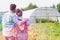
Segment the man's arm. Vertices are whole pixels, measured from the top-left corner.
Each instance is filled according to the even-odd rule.
[[[30,24],[30,20],[28,19],[27,19],[23,21],[18,25],[20,27],[25,24],[25,25],[27,28],[27,30],[30,30],[31,28]]]

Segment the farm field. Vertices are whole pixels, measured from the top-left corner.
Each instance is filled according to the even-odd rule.
[[[27,33],[29,33],[28,38],[30,40],[60,40],[60,24],[52,23],[38,23],[34,24],[31,24],[32,29]],[[1,32],[0,37],[0,39],[3,40],[3,37]],[[1,25],[0,27],[2,28]]]

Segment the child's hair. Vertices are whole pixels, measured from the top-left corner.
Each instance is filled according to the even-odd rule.
[[[16,13],[18,16],[22,16],[22,10],[18,9],[16,9]]]

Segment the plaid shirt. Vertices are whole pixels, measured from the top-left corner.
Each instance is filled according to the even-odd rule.
[[[3,15],[2,21],[3,31],[2,31],[4,36],[11,36],[12,34],[13,33],[9,32],[12,28],[14,23],[13,21],[13,17],[15,17],[15,13],[7,12],[9,13],[5,13],[7,14]]]

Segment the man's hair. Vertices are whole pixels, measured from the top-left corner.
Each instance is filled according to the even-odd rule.
[[[10,6],[10,10],[15,10],[16,6],[15,4],[11,4]]]

